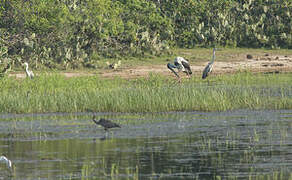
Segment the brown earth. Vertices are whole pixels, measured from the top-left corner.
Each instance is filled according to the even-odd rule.
[[[215,61],[213,68],[213,74],[219,74],[232,73],[243,70],[247,70],[253,72],[265,72],[270,73],[288,72],[292,71],[292,56],[277,55],[273,55],[263,54],[265,55],[253,57],[248,60],[247,56],[243,57],[237,57],[231,61],[229,60],[225,62],[223,61]],[[95,75],[97,74],[105,78],[120,77],[129,79],[133,78],[142,77],[147,77],[151,73],[155,73],[164,75],[169,76],[174,76],[166,67],[167,61],[165,64],[159,65],[149,65],[130,67],[121,67],[115,70],[111,69],[103,69],[96,72],[62,72],[66,77],[87,76]],[[201,75],[204,68],[208,63],[208,61],[204,62],[197,62],[191,61],[191,69],[195,75]],[[14,76],[18,78],[24,78],[26,73],[12,73],[8,76]]]

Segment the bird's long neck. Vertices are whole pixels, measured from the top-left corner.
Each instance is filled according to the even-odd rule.
[[[92,120],[97,124],[100,124],[95,118],[94,116]]]
[[[212,58],[211,63],[213,63],[215,59],[215,47],[213,50],[213,54]]]
[[[28,66],[27,64],[25,69],[27,73],[29,70],[28,71]]]

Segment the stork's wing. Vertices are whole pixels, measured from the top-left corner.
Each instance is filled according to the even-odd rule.
[[[116,128],[121,128],[121,126],[119,124],[112,122],[109,121],[107,125],[108,125],[109,128],[113,128],[118,127]]]
[[[187,69],[189,74],[193,74],[192,73],[189,63],[187,63],[183,61],[182,60],[182,65],[183,65],[185,69]]]
[[[107,129],[110,128],[115,128],[116,127],[121,128],[121,126],[120,125],[109,120],[103,119],[101,123],[100,124]]]
[[[208,76],[208,72],[209,74],[211,67],[209,63],[205,68],[203,72],[202,79],[204,79]]]

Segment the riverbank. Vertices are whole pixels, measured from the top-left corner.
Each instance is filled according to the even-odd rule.
[[[133,79],[141,77],[148,77],[150,73],[155,73],[169,77],[175,77],[166,67],[166,64],[173,61],[176,56],[181,56],[187,58],[190,62],[194,76],[201,76],[204,68],[212,58],[212,49],[198,48],[196,49],[179,49],[173,50],[171,54],[158,57],[154,56],[148,56],[141,58],[113,59],[106,59],[91,62],[91,68],[82,68],[82,65],[74,64],[78,68],[74,70],[66,69],[60,65],[53,71],[67,77],[92,76],[98,76],[101,78],[109,78],[120,77],[124,79]],[[238,48],[234,49],[223,48],[217,51],[213,70],[213,75],[225,74],[229,74],[243,71],[256,72],[271,73],[292,72],[292,50],[282,49],[277,50],[257,49]],[[39,64],[37,66],[34,64],[30,64],[30,68],[32,68],[36,75],[45,73],[43,72],[51,73],[52,69],[47,69]],[[19,69],[13,69],[9,75],[10,77],[25,78],[26,76],[22,69],[18,68]],[[122,65],[115,70],[108,68],[106,62],[114,63],[120,60]]]

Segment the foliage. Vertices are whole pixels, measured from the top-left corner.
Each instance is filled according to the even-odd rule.
[[[292,48],[292,24],[291,20],[292,4],[290,0],[251,0],[247,1],[223,0],[208,1],[186,0],[167,0],[163,1],[153,0],[65,0],[56,1],[52,0],[37,0],[23,1],[17,0],[13,1],[1,0],[0,5],[0,48],[8,49],[8,57],[16,64],[20,61],[30,61],[34,68],[38,68],[38,63],[54,68],[59,63],[65,68],[77,68],[82,65],[96,61],[102,58],[119,58],[133,56],[143,56],[150,54],[158,56],[168,51],[170,47],[178,46],[184,48],[191,48],[199,46],[224,46],[239,47]]]

